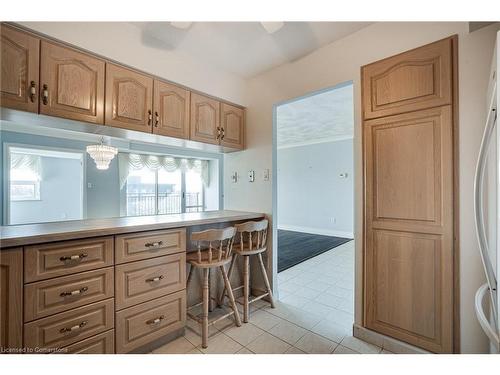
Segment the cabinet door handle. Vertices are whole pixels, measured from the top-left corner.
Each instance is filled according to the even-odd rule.
[[[145,243],[145,247],[149,248],[152,247],[158,247],[162,245],[163,245],[163,241],[159,241],[155,242],[151,242]]]
[[[217,128],[217,136],[216,138],[217,140],[220,139],[221,135],[221,127],[217,127],[216,130]]]
[[[155,125],[153,126],[158,127],[159,123],[159,115],[157,111],[155,111]]]
[[[219,139],[223,140],[225,136],[225,130],[222,126],[221,129],[221,138]]]
[[[148,125],[151,125],[152,123],[152,111],[150,110],[148,110]]]
[[[42,102],[45,106],[46,105],[48,104],[48,100],[49,94],[48,87],[45,83],[43,86],[42,95]]]
[[[65,333],[72,332],[78,330],[82,328],[88,324],[88,321],[83,321],[77,325],[68,328],[64,328],[60,329],[60,333]]]
[[[166,318],[162,315],[154,319],[152,319],[146,322],[149,325],[156,324],[160,322]]]
[[[68,256],[64,256],[60,257],[60,261],[63,262],[76,260],[80,260],[85,258],[89,256],[87,255],[89,254],[83,253],[80,254]]]
[[[88,287],[83,287],[81,288],[76,290],[63,292],[61,293],[60,294],[61,297],[72,296],[79,295],[87,291],[88,291]]]
[[[30,84],[30,100],[31,102],[35,102],[36,96],[36,85],[35,81],[31,81]]]
[[[146,282],[153,283],[151,282],[156,282],[162,280],[164,277],[164,275],[161,275],[159,276],[147,279],[146,278]]]

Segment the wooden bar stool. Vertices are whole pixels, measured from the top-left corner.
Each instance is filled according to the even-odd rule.
[[[233,289],[233,291],[244,288],[243,301],[243,321],[247,324],[249,317],[249,304],[268,296],[269,298],[271,307],[274,308],[275,306],[265,266],[261,254],[267,251],[267,240],[268,220],[263,220],[258,222],[253,221],[235,225],[236,229],[239,234],[240,243],[235,245],[234,251],[235,253],[231,262],[228,274],[229,279],[232,273],[237,256],[243,256],[244,260],[243,277],[243,286]],[[250,256],[257,255],[265,285],[267,292],[261,294],[250,300]],[[220,306],[223,302],[226,291],[226,288],[224,288],[218,302]],[[228,290],[228,297],[232,298],[233,292]]]
[[[241,326],[241,322],[227,273],[224,266],[232,260],[232,253],[234,238],[237,230],[233,227],[222,229],[212,229],[199,232],[195,232],[191,234],[191,240],[197,242],[197,250],[187,254],[186,261],[191,265],[187,282],[187,288],[191,280],[194,268],[203,269],[202,290],[202,302],[192,306],[188,307],[188,316],[202,325],[202,347],[207,349],[208,331],[208,327],[220,320],[234,314],[236,326]],[[232,311],[209,322],[208,314],[211,303],[209,277],[211,268],[219,268],[224,281],[224,288],[230,291],[228,295]],[[203,305],[202,313],[198,316],[190,313],[189,310],[201,304]]]

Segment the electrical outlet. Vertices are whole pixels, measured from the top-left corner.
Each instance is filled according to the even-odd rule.
[[[330,220],[332,224],[335,224],[336,222],[336,218],[335,217],[331,217]]]
[[[265,169],[263,175],[263,180],[265,181],[269,181],[270,177],[270,173],[269,169]]]

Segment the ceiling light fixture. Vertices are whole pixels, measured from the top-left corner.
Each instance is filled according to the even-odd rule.
[[[179,29],[187,29],[191,26],[192,22],[170,22],[171,26],[172,26]]]
[[[103,144],[104,140],[105,139],[101,139],[101,143],[96,145],[88,145],[86,148],[87,153],[90,155],[95,162],[97,169],[102,170],[107,170],[111,161],[118,153],[118,149],[112,146]]]
[[[262,27],[266,30],[268,34],[272,34],[276,32],[281,29],[284,25],[284,22],[261,22]]]

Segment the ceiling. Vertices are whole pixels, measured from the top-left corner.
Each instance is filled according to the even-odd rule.
[[[328,91],[309,96],[281,105],[277,107],[277,148],[284,148],[334,141],[353,137],[354,112],[353,105],[353,87],[351,83]]]
[[[143,43],[156,48],[168,50],[175,50],[207,63],[219,69],[230,72],[244,78],[250,78],[272,68],[298,59],[323,46],[357,31],[371,23],[365,22],[285,22],[283,27],[272,34],[268,34],[260,22],[193,22],[188,29],[182,29],[172,26],[170,22],[133,22],[141,31]]]

